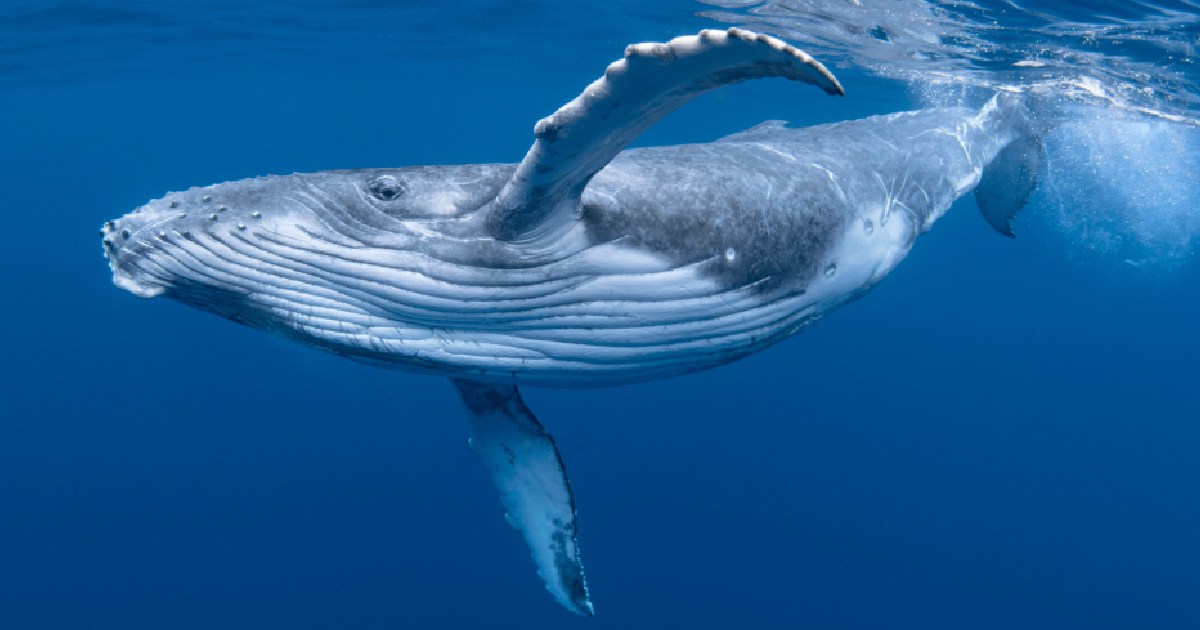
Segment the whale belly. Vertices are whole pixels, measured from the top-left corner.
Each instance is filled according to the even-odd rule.
[[[434,280],[436,271],[386,268],[347,256],[336,266],[341,272],[331,285],[344,292],[338,300],[279,303],[277,312],[288,320],[276,329],[303,342],[352,358],[390,367],[439,373],[485,381],[550,386],[587,386],[610,385],[693,372],[726,363],[758,350],[797,330],[817,313],[819,302],[805,292],[763,293],[752,286],[726,287],[706,272],[711,259],[678,266],[661,256],[617,243],[593,247],[527,275],[519,284],[513,276],[482,269],[472,277]],[[350,300],[344,290],[359,283],[353,278],[370,278],[371,285],[388,287]],[[255,291],[261,309],[284,299],[279,291]],[[311,286],[312,277],[301,280]]]

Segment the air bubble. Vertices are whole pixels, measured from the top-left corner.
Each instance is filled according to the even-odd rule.
[[[836,263],[831,263],[824,269],[824,276],[827,278],[831,278],[835,275],[837,268]]]
[[[737,253],[734,248],[730,247],[724,252],[724,257],[727,262],[731,262],[735,261],[737,257]]]
[[[863,232],[869,235],[873,233],[874,227],[873,222],[867,218],[863,222]]]

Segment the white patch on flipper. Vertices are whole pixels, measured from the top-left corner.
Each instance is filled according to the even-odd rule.
[[[514,386],[485,384],[455,379],[454,383],[467,407],[471,433],[470,446],[488,470],[504,505],[508,522],[522,533],[546,587],[561,604],[576,613],[588,616],[593,614],[576,540],[577,529],[574,500],[561,457],[553,440],[525,404]]]

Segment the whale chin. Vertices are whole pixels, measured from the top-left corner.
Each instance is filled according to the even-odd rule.
[[[123,270],[114,266],[113,271],[113,281],[114,285],[131,293],[140,298],[153,298],[162,295],[166,289],[161,284],[145,282],[127,273]]]
[[[142,298],[151,298],[159,296],[165,293],[167,288],[161,279],[148,272],[142,265],[146,263],[139,254],[126,251],[115,245],[113,239],[106,236],[104,241],[105,249],[105,255],[108,260],[114,285]]]

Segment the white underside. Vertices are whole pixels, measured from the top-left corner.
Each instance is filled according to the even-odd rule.
[[[142,296],[156,295],[174,278],[194,278],[193,288],[173,286],[175,292],[194,291],[183,298],[202,305],[217,286],[223,298],[236,295],[242,309],[262,316],[256,323],[336,352],[369,361],[499,381],[554,385],[608,384],[688,372],[728,362],[782,338],[873,285],[902,258],[913,238],[912,226],[899,212],[869,233],[850,225],[829,262],[836,271],[818,276],[803,294],[771,299],[751,286],[726,291],[700,271],[705,262],[675,268],[663,257],[618,244],[596,246],[542,266],[524,269],[499,269],[453,265],[416,252],[343,245],[314,240],[286,218],[243,230],[234,228],[146,241],[136,263],[142,273],[136,281],[118,272],[116,281]]]

